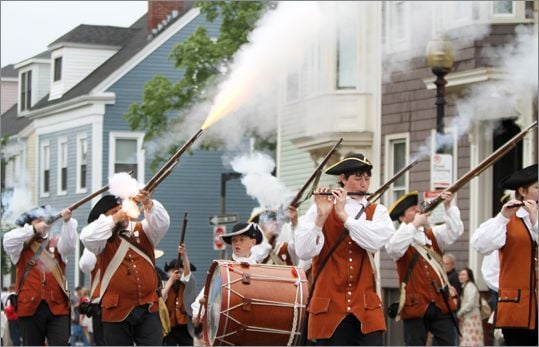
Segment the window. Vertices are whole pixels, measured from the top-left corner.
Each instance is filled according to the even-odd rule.
[[[68,159],[67,142],[67,138],[62,138],[58,140],[58,195],[67,193],[67,165]]]
[[[386,160],[385,171],[385,180],[387,180],[394,176],[396,173],[408,164],[409,133],[405,133],[403,134],[392,134],[386,136],[385,149],[385,156]],[[408,172],[397,179],[390,187],[386,199],[390,200],[383,202],[389,206],[408,191]]]
[[[21,73],[21,78],[20,101],[20,110],[22,111],[30,109],[31,105],[32,87],[31,89],[32,81],[32,70]]]
[[[144,180],[144,152],[142,149],[142,145],[144,133],[138,132],[111,132],[109,142],[109,146],[111,155],[109,161],[109,170],[110,174],[121,172],[128,172],[133,170],[132,176],[141,182]]]
[[[359,11],[354,11],[356,8],[353,2],[337,2],[338,18],[342,19],[338,21],[337,32],[337,89],[353,89],[357,88],[358,62],[358,42],[357,33],[358,35],[356,16]]]
[[[500,16],[509,15],[513,15],[514,13],[514,9],[513,2],[511,1],[494,1],[493,4],[493,11],[494,15],[502,15]]]
[[[54,63],[54,81],[58,81],[61,80],[62,74],[62,57],[57,57],[59,58],[55,58]]]
[[[77,193],[82,193],[86,192],[87,188],[87,171],[88,149],[88,141],[85,134],[77,135]]]
[[[41,164],[40,162],[41,170],[41,196],[48,196],[50,191],[50,146],[47,140],[41,146]]]

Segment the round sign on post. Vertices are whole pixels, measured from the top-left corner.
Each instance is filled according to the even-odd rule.
[[[220,237],[226,233],[226,226],[220,225],[216,225],[218,226],[214,226],[213,249],[217,251],[226,249],[226,245],[222,239],[223,238]]]

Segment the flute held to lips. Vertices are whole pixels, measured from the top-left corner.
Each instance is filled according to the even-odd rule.
[[[505,207],[507,208],[514,208],[521,207],[525,206],[524,202],[515,202],[517,203],[509,204]]]
[[[360,192],[347,192],[347,195],[352,196],[365,196],[373,194],[368,192],[364,192],[358,191]],[[332,192],[314,192],[313,195],[332,196]]]

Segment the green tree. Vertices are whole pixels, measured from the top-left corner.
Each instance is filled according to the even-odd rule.
[[[175,67],[184,71],[183,78],[177,81],[172,81],[163,76],[157,75],[146,83],[143,93],[143,99],[141,103],[133,103],[129,108],[125,118],[133,130],[144,129],[145,133],[144,141],[148,141],[157,137],[174,122],[181,122],[182,117],[170,118],[171,111],[178,111],[187,110],[191,106],[208,97],[204,92],[207,87],[215,83],[230,62],[235,52],[244,44],[248,42],[248,36],[265,9],[274,7],[272,3],[267,1],[200,1],[195,4],[206,17],[208,21],[213,22],[219,19],[221,23],[219,36],[214,40],[208,36],[207,30],[200,26],[192,35],[183,42],[175,46],[168,57],[175,62]],[[152,169],[165,158],[163,154],[159,154],[152,162]],[[168,156],[177,149],[172,147],[167,149]]]

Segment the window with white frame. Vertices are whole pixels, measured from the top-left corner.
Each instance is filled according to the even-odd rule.
[[[50,192],[50,146],[48,141],[41,144],[41,148],[40,155],[41,161],[40,159],[41,175],[41,196],[48,196]]]
[[[390,139],[388,142],[389,149],[388,174],[388,178],[392,177],[400,170],[407,165],[408,147],[407,138],[403,137]],[[401,175],[393,184],[390,191],[391,204],[407,192],[407,182],[406,175]]]
[[[31,108],[32,86],[32,71],[30,70],[22,73],[21,72],[20,90],[20,110],[23,111],[27,110]]]
[[[493,14],[496,16],[510,16],[514,15],[514,6],[513,1],[494,1],[492,2],[493,10]]]
[[[58,57],[54,59],[54,81],[60,81],[62,77],[62,57]]]
[[[356,17],[358,13],[357,6],[354,2],[337,2],[337,11],[339,20],[337,24],[337,51],[336,68],[337,74],[336,85],[337,89],[356,89],[358,84],[358,27]]]
[[[76,181],[77,193],[82,193],[86,192],[87,188],[87,171],[88,149],[88,142],[87,138],[85,134],[77,136],[77,171],[76,175],[77,179]]]
[[[67,194],[68,166],[68,147],[66,138],[62,138],[58,140],[58,176],[57,180],[58,184],[58,194]]]
[[[132,176],[142,181],[144,177],[144,156],[142,148],[143,133],[111,132],[110,138],[111,156],[109,167],[111,173],[126,172],[133,170]]]

